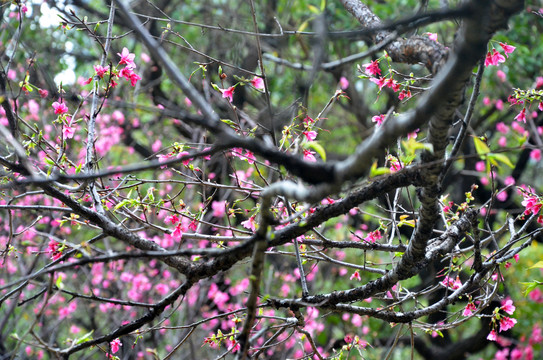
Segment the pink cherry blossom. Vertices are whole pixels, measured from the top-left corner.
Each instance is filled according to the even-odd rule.
[[[502,122],[498,122],[496,125],[496,130],[500,132],[500,133],[507,134],[509,131],[509,127],[505,124]]]
[[[523,108],[519,114],[515,117],[515,120],[520,121],[518,122],[523,121],[525,124],[526,122],[526,108]]]
[[[508,196],[508,195],[506,191],[503,191],[499,192],[496,196],[497,199],[501,202],[505,202],[507,200]]]
[[[251,81],[252,86],[259,90],[264,90],[264,82],[262,78],[255,76]]]
[[[505,82],[506,80],[506,75],[502,70],[498,70],[497,72],[497,76],[500,80],[501,82]]]
[[[214,217],[221,218],[224,216],[226,211],[225,212],[226,201],[213,201],[211,205],[213,212],[212,214]]]
[[[522,192],[524,199],[521,204],[525,207],[524,215],[536,214],[539,212],[543,204],[542,203],[541,199],[535,195],[530,193],[524,192]]]
[[[509,329],[513,328],[517,321],[516,319],[504,316],[502,316],[500,320],[500,328],[499,330],[500,332],[509,330]]]
[[[74,135],[76,130],[74,126],[73,127],[70,121],[70,124],[65,124],[64,123],[62,133],[63,131],[63,136],[65,139],[69,139],[73,138]]]
[[[177,224],[180,220],[178,216],[174,214],[174,215],[169,216],[165,217],[164,222],[166,224],[173,224],[171,225]]]
[[[473,312],[477,310],[476,305],[472,303],[468,303],[464,310],[462,315],[467,317],[473,315]]]
[[[542,330],[539,324],[534,324],[530,338],[529,342],[530,342],[531,345],[537,344],[542,342],[543,340]]]
[[[497,341],[497,334],[496,330],[492,329],[494,330],[491,330],[491,331],[487,337],[487,340],[492,341]]]
[[[374,83],[378,85],[380,91],[385,85],[385,81],[387,80],[383,77],[375,78],[371,77],[369,80]]]
[[[305,149],[303,151],[303,155],[305,160],[311,162],[315,162],[317,161],[314,155],[316,153],[309,150]]]
[[[48,251],[50,254],[52,259],[55,260],[59,259],[62,255],[61,247],[59,243],[53,240],[51,240],[48,245]]]
[[[109,66],[103,67],[99,65],[94,65],[94,69],[98,77],[103,78],[105,74],[109,71]]]
[[[48,91],[44,89],[38,89],[38,92],[41,98],[46,98],[48,95]]]
[[[507,57],[509,55],[507,54],[513,53],[516,48],[516,47],[509,45],[506,43],[502,43],[500,42],[499,44],[502,48]]]
[[[255,217],[254,215],[249,218],[249,219],[242,222],[241,223],[242,226],[247,229],[254,231],[256,231],[256,226]]]
[[[378,240],[382,239],[382,235],[379,229],[376,230],[368,233],[368,235],[363,239],[366,241],[371,243],[375,243]]]
[[[401,91],[398,96],[399,100],[408,99],[412,96],[410,90],[405,90],[405,89]]]
[[[454,290],[455,290],[461,287],[462,285],[462,284],[458,276],[454,279],[448,276],[445,276],[444,281],[443,279],[442,284]]]
[[[182,224],[180,223],[178,223],[173,231],[171,235],[174,239],[180,240],[182,238],[183,234]]]
[[[361,277],[358,270],[356,271],[351,275],[350,280],[357,279],[355,280],[361,281]]]
[[[479,172],[484,172],[486,169],[486,163],[484,161],[480,161],[475,164],[475,170]]]
[[[306,140],[311,141],[315,140],[316,136],[317,136],[317,132],[313,131],[304,131],[303,134],[308,139]]]
[[[509,348],[503,348],[505,349],[498,350],[494,356],[494,359],[492,360],[509,360],[509,352],[510,352]]]
[[[340,88],[343,90],[346,90],[349,86],[349,82],[347,78],[343,76],[342,76],[339,81]]]
[[[365,70],[364,70],[366,74],[371,76],[372,75],[376,76],[377,75],[381,75],[381,71],[379,67],[379,61],[377,60],[375,60],[363,65],[361,65],[365,67]]]
[[[315,121],[315,120],[307,115],[304,119],[303,122],[308,125],[314,123]]]
[[[381,126],[383,121],[385,120],[386,116],[386,114],[380,114],[382,115],[377,115],[372,117],[372,122],[374,122],[378,125],[376,126]]]
[[[530,153],[530,158],[538,162],[540,161],[542,157],[541,154],[541,150],[539,149],[533,149]]]
[[[119,65],[125,64],[128,67],[132,68],[136,68],[136,64],[134,63],[135,55],[135,54],[129,52],[129,51],[125,46],[122,51],[122,53],[117,53],[121,58],[120,62],[119,60]]]
[[[137,81],[141,79],[141,77],[135,73],[133,73],[130,75],[130,79],[129,79],[131,83],[131,86],[135,86],[137,82]]]
[[[119,350],[122,345],[121,341],[118,338],[110,342],[111,352],[114,353],[115,353]]]
[[[54,102],[52,105],[55,114],[60,115],[67,113],[69,111],[68,108],[64,102],[58,103],[60,102]]]
[[[510,315],[514,315],[513,314],[516,308],[513,304],[513,301],[510,299],[506,299],[508,300],[502,301],[502,305],[501,309]]]
[[[491,65],[497,66],[501,63],[505,62],[505,57],[495,49],[493,49],[492,53],[488,52],[485,58],[485,66],[487,67]]]
[[[233,101],[233,96],[235,88],[236,87],[232,86],[227,89],[221,89],[222,95],[222,97],[228,99],[230,103]]]
[[[247,150],[244,155],[245,158],[249,164],[254,164],[256,159],[254,153],[248,150]]]
[[[425,33],[429,38],[429,39],[437,42],[438,41],[438,37],[437,33],[434,33],[429,32]]]

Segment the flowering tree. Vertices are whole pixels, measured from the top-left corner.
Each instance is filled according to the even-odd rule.
[[[541,350],[541,325],[533,316],[543,299],[535,269],[542,250],[529,246],[541,239],[542,182],[539,177],[543,129],[543,79],[539,60],[543,9],[519,0],[474,0],[447,2],[400,0],[391,4],[360,0],[242,3],[209,0],[192,4],[164,1],[137,3],[75,0],[48,4],[16,1],[2,8],[1,110],[0,257],[0,356],[4,357],[61,358],[273,358],[380,358],[416,356],[427,359],[464,359],[476,352],[499,359],[532,359]]]

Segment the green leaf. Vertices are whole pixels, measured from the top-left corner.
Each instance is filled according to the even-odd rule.
[[[298,32],[302,32],[307,28],[308,24],[308,20],[307,20],[303,22],[297,30]]]
[[[312,5],[308,5],[309,10],[315,14],[318,14],[316,15],[320,14],[320,12],[318,8]]]
[[[488,159],[490,160],[493,165],[498,165],[497,162],[499,162],[503,163],[511,168],[514,168],[514,166],[508,157],[503,153],[496,154],[494,153],[489,153],[488,155]]]
[[[529,268],[529,269],[538,268],[543,268],[543,261],[540,261],[538,262]]]
[[[433,145],[429,143],[425,143],[416,141],[416,139],[412,138],[411,138],[406,141],[402,141],[402,144],[405,150],[408,155],[414,154],[416,150],[420,150],[420,149],[428,151],[432,153],[433,153]]]
[[[485,155],[489,153],[490,152],[490,148],[487,145],[481,138],[477,137],[473,137],[474,141],[475,149],[479,156],[484,159]]]
[[[326,6],[326,0],[321,0],[320,9],[321,13],[322,12],[325,10]]]
[[[529,295],[531,291],[533,291],[537,286],[542,284],[543,283],[536,281],[532,281],[534,282],[521,282],[522,285],[527,287],[526,288],[524,291],[524,294],[523,294],[525,297]]]
[[[377,162],[374,162],[371,167],[370,169],[370,173],[369,178],[374,177],[382,175],[389,174],[390,173],[390,169],[385,167],[377,167]]]
[[[59,289],[63,289],[63,282],[62,284],[63,276],[61,275],[59,275],[55,283],[56,287]]]
[[[326,153],[324,147],[317,142],[315,141],[311,141],[313,142],[309,142],[305,144],[312,149],[317,152],[324,162],[326,162]]]
[[[93,339],[92,336],[94,330],[91,330],[91,331],[74,340],[74,345],[78,345],[85,342],[89,341]]]
[[[130,199],[125,199],[123,200],[114,207],[114,210],[117,210],[124,206],[129,205],[130,203]]]

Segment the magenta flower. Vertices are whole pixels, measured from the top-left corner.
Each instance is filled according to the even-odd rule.
[[[497,335],[496,330],[492,329],[494,330],[491,330],[491,331],[487,337],[487,340],[492,341],[497,341]]]
[[[494,65],[498,66],[500,62],[501,63],[504,63],[505,61],[505,57],[495,49],[493,49],[493,53],[492,56]]]
[[[304,119],[303,122],[308,125],[314,123],[315,121],[315,120],[307,115]]]
[[[211,205],[213,212],[212,214],[214,217],[221,218],[225,215],[226,201],[213,201]]]
[[[41,98],[46,98],[48,95],[48,91],[44,89],[38,89],[38,92]]]
[[[369,232],[367,236],[363,239],[366,241],[370,243],[374,243],[378,240],[382,239],[382,235],[379,230],[376,230],[372,232]]]
[[[64,123],[62,133],[63,131],[63,136],[65,139],[69,139],[73,138],[76,129],[72,126],[71,122],[70,124],[65,124]]]
[[[438,41],[438,37],[437,33],[434,33],[428,32],[424,34],[428,36],[430,40],[432,40],[436,42]]]
[[[501,309],[510,315],[514,315],[513,314],[516,308],[513,304],[513,301],[510,299],[508,299],[503,302],[502,301],[502,305]]]
[[[221,89],[222,95],[222,97],[228,99],[230,103],[233,101],[233,95],[235,88],[236,87],[232,86],[227,89]]]
[[[303,151],[303,155],[305,160],[311,162],[315,162],[317,161],[314,155],[315,153],[309,150],[305,149]]]
[[[530,153],[530,158],[538,162],[540,161],[542,157],[541,150],[539,149],[533,149]]]
[[[356,271],[351,275],[350,280],[357,279],[355,280],[361,281],[361,277],[358,270]]]
[[[245,228],[254,231],[256,231],[256,228],[255,217],[253,214],[248,220],[241,222],[241,225]]]
[[[181,222],[180,224],[179,222],[173,231],[171,236],[176,239],[181,239],[183,234]]]
[[[527,193],[523,192],[522,194],[524,198],[524,199],[521,204],[525,207],[524,215],[536,214],[539,212],[542,206],[543,205],[541,200],[536,195],[529,193]]]
[[[412,96],[410,90],[402,90],[399,94],[398,96],[399,100],[408,99]]]
[[[458,276],[454,279],[448,276],[445,276],[444,280],[442,282],[443,285],[452,289],[455,290],[461,287],[462,285],[462,284]]]
[[[59,259],[62,255],[61,247],[59,243],[53,240],[51,240],[48,245],[48,251],[50,254],[52,259],[55,260]]]
[[[500,133],[507,134],[509,131],[509,127],[502,122],[500,122],[496,124],[496,130],[500,132]]]
[[[125,64],[128,67],[132,68],[136,68],[136,64],[134,63],[135,55],[135,54],[129,52],[129,51],[125,46],[122,51],[122,53],[117,53],[121,58],[120,62],[119,60],[119,65]]]
[[[495,49],[493,49],[492,53],[488,52],[485,58],[485,67],[487,67],[491,65],[498,66],[500,62],[501,63],[505,62],[505,57]]]
[[[368,75],[381,75],[381,71],[379,67],[379,61],[377,60],[375,60],[363,65],[365,68],[365,73]]]
[[[514,119],[518,121],[524,121],[522,122],[526,123],[526,108],[523,108],[521,111]]]
[[[247,160],[249,164],[254,164],[254,163],[256,159],[253,152],[247,150],[244,156],[246,160]]]
[[[165,217],[164,222],[166,224],[173,224],[171,225],[177,224],[180,220],[178,216],[174,214],[174,215],[169,216]]]
[[[347,78],[343,76],[342,76],[339,81],[340,88],[343,90],[346,90],[349,86],[349,82]]]
[[[54,110],[55,114],[60,115],[64,114],[68,112],[68,108],[65,103],[54,102],[52,105],[52,106]]]
[[[499,44],[502,48],[507,57],[509,55],[507,54],[513,53],[513,51],[517,48],[506,43],[502,43],[500,42]]]
[[[317,132],[313,131],[304,131],[303,134],[308,139],[306,140],[311,141],[315,140],[316,136],[317,136]]]
[[[262,78],[255,76],[251,81],[252,86],[259,90],[263,90],[264,88],[264,82]]]
[[[109,66],[103,67],[99,65],[94,65],[94,69],[97,75],[101,78],[109,71]]]
[[[122,345],[121,341],[118,338],[110,342],[111,352],[114,353],[115,353],[119,350]]]
[[[380,91],[385,85],[385,81],[387,80],[383,77],[375,78],[371,77],[369,80],[377,85],[378,85]]]
[[[468,303],[464,310],[462,315],[467,317],[473,315],[473,312],[477,310],[476,305],[472,303]]]
[[[385,120],[386,116],[386,114],[380,114],[382,115],[377,115],[372,117],[372,122],[374,122],[378,125],[376,126],[381,126],[383,121]]]
[[[510,329],[517,323],[517,320],[513,318],[505,317],[507,316],[502,316],[500,320],[500,328],[499,330],[500,332],[509,330]]]

